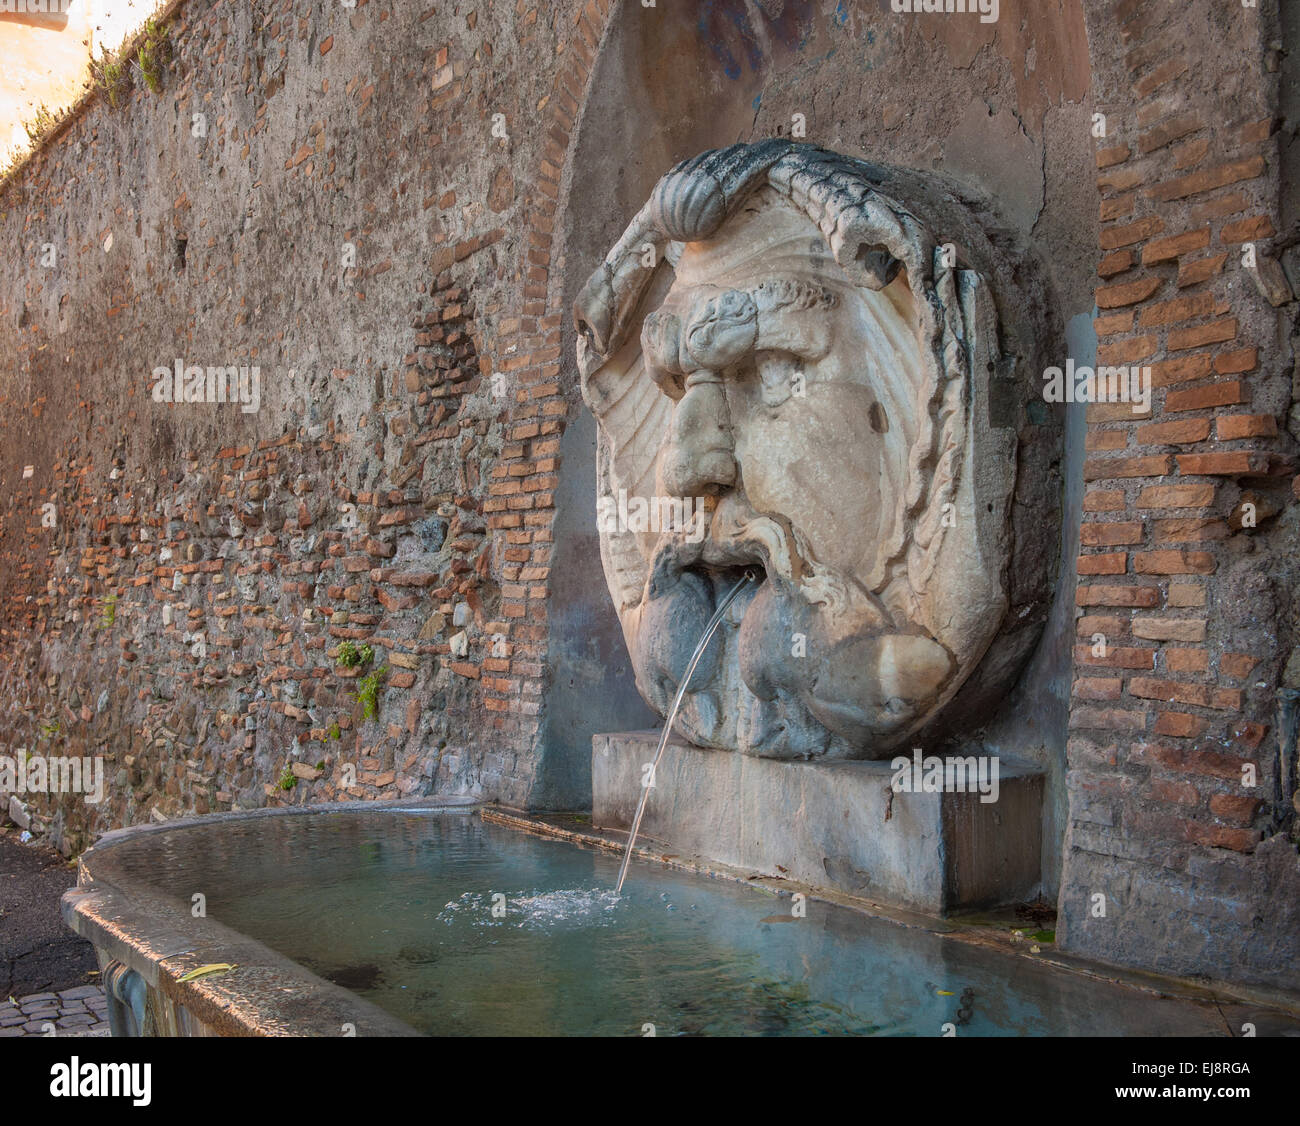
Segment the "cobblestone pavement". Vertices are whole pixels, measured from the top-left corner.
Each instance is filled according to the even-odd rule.
[[[33,994],[18,998],[0,1000],[0,1038],[28,1036],[108,1036],[107,1004],[103,989],[95,984],[67,989],[57,993],[51,992]]]

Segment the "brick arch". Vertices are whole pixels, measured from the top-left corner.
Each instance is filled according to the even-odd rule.
[[[542,697],[545,693],[550,555],[561,437],[569,408],[561,378],[562,296],[554,255],[556,223],[564,171],[570,156],[570,144],[602,37],[613,13],[613,0],[581,0],[573,6],[568,48],[545,103],[542,152],[526,198],[522,259],[519,265],[524,301],[519,315],[493,348],[494,370],[506,375],[515,389],[506,417],[505,447],[495,467],[485,506],[489,530],[504,540],[502,572],[502,627],[509,644],[509,656],[484,658],[481,695],[496,730],[515,739],[515,758],[503,767],[501,800],[520,807],[530,804],[541,728]]]

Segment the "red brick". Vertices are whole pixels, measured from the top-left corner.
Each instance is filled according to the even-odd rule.
[[[1160,590],[1153,586],[1130,586],[1080,585],[1076,591],[1076,605],[1081,607],[1094,606],[1138,607],[1152,608],[1160,604]]]
[[[1131,149],[1127,146],[1120,145],[1098,150],[1095,156],[1097,168],[1104,169],[1122,163],[1131,156]]]
[[[1128,630],[1128,620],[1117,616],[1099,615],[1082,615],[1076,621],[1076,629],[1079,635],[1091,637],[1095,634],[1100,633],[1107,638],[1126,634]]]
[[[1211,797],[1209,805],[1211,810],[1217,817],[1243,824],[1250,824],[1262,804],[1260,799],[1245,795],[1217,794]]]
[[[1156,649],[1151,648],[1107,647],[1105,657],[1094,656],[1091,645],[1077,645],[1074,650],[1075,662],[1080,665],[1141,670],[1150,671],[1154,669]]]
[[[1168,392],[1165,399],[1164,410],[1169,413],[1204,409],[1221,406],[1238,404],[1247,401],[1248,395],[1246,386],[1238,381],[1231,381],[1206,385],[1185,390]]]
[[[1155,521],[1154,529],[1156,543],[1180,543],[1217,541],[1226,538],[1230,531],[1225,521],[1214,519],[1168,519]]]
[[[1196,114],[1183,114],[1167,119],[1159,125],[1145,133],[1138,140],[1139,150],[1145,155],[1182,138],[1202,128],[1202,123]]]
[[[1226,253],[1215,256],[1180,262],[1176,284],[1179,289],[1202,283],[1221,273],[1227,259]]]
[[[1108,278],[1132,268],[1136,263],[1136,255],[1132,249],[1121,249],[1108,254],[1103,257],[1098,267],[1098,275],[1103,278]]]
[[[1221,232],[1221,241],[1225,244],[1233,244],[1270,238],[1277,232],[1269,215],[1258,215],[1235,221],[1224,226]]]
[[[1220,354],[1214,358],[1214,371],[1219,374],[1240,374],[1253,371],[1258,363],[1258,348],[1251,347],[1241,350]]]
[[[1130,168],[1121,168],[1108,170],[1097,178],[1096,182],[1099,192],[1115,191],[1120,192],[1127,192],[1143,183],[1146,178],[1143,172]]]
[[[1171,444],[1183,444],[1204,441],[1209,437],[1210,423],[1208,419],[1185,419],[1139,427],[1136,433],[1136,442],[1140,445]]]
[[[1228,653],[1221,656],[1219,662],[1219,670],[1221,675],[1234,679],[1244,679],[1249,676],[1253,668],[1259,663],[1261,658],[1255,657],[1248,654]]]
[[[1211,232],[1208,226],[1149,242],[1143,249],[1142,258],[1143,265],[1150,265],[1173,260],[1182,255],[1209,246]]]
[[[1171,152],[1172,166],[1174,170],[1184,171],[1197,165],[1208,154],[1210,147],[1210,138],[1202,138],[1178,146]]]
[[[1126,505],[1125,497],[1122,490],[1103,490],[1097,489],[1086,492],[1083,502],[1083,510],[1089,512],[1096,512],[1119,511],[1124,509]]]
[[[1213,314],[1215,307],[1215,298],[1209,294],[1200,294],[1192,296],[1178,298],[1148,306],[1142,310],[1139,325],[1144,328],[1167,325],[1207,316]]]
[[[1157,216],[1149,216],[1133,223],[1104,229],[1100,235],[1100,245],[1103,250],[1114,250],[1141,242],[1164,230],[1164,222]]]
[[[1233,451],[1202,454],[1178,454],[1177,459],[1180,473],[1188,475],[1258,476],[1275,476],[1286,470],[1290,463],[1276,455],[1259,451]]]
[[[1135,618],[1131,628],[1135,637],[1142,637],[1149,641],[1205,641],[1206,622],[1205,618]]]
[[[1193,355],[1166,360],[1151,365],[1153,389],[1208,376],[1213,369],[1213,357],[1208,353],[1198,353]]]
[[[1177,675],[1202,675],[1208,673],[1208,652],[1203,649],[1193,649],[1171,648],[1165,651],[1165,667],[1169,673]]]
[[[1081,544],[1085,546],[1111,546],[1125,544],[1137,544],[1142,542],[1144,537],[1144,525],[1140,522],[1118,523],[1105,523],[1089,522],[1081,525],[1080,532]]]
[[[1079,556],[1077,560],[1077,572],[1082,575],[1113,575],[1124,574],[1126,570],[1126,554],[1122,552]]]
[[[1099,209],[1099,218],[1103,223],[1132,214],[1135,208],[1137,197],[1136,191],[1128,194],[1101,201]]]
[[[1099,346],[1097,352],[1097,364],[1103,366],[1130,365],[1154,355],[1158,348],[1158,339],[1153,335],[1145,335],[1127,340],[1106,342]]]
[[[1213,504],[1216,488],[1213,484],[1191,484],[1185,485],[1149,486],[1143,489],[1138,498],[1136,508],[1143,509],[1203,508]]]
[[[1164,476],[1171,471],[1171,461],[1167,455],[1125,458],[1086,459],[1084,467],[1084,477],[1085,481],[1151,476]]]
[[[1277,420],[1271,415],[1229,415],[1216,418],[1216,433],[1219,440],[1225,441],[1256,437],[1272,437],[1278,434]]]
[[[1240,701],[1240,693],[1219,689],[1213,689],[1203,684],[1192,684],[1156,678],[1133,677],[1129,682],[1128,689],[1132,697],[1187,705],[1234,710],[1233,701]]]
[[[1135,733],[1143,731],[1146,725],[1147,712],[1121,709],[1100,708],[1087,706],[1076,706],[1070,710],[1069,725],[1071,729],[1094,729],[1120,731]]]
[[[1134,569],[1136,573],[1157,574],[1214,574],[1217,564],[1213,553],[1178,550],[1159,550],[1145,553],[1139,553],[1134,556]]]
[[[1246,829],[1235,829],[1219,826],[1210,826],[1190,821],[1187,826],[1187,840],[1209,847],[1229,848],[1244,853],[1252,851],[1258,842],[1258,832]]]
[[[1073,694],[1076,699],[1099,701],[1114,701],[1120,699],[1122,682],[1119,678],[1100,678],[1080,677],[1074,682]]]
[[[1265,163],[1262,157],[1256,156],[1201,171],[1148,188],[1146,194],[1153,199],[1168,201],[1181,199],[1262,175],[1265,170]]]
[[[1224,318],[1206,325],[1177,329],[1170,332],[1167,346],[1170,351],[1179,351],[1234,340],[1238,333],[1238,321],[1234,318]]]
[[[1129,282],[1097,289],[1095,296],[1098,307],[1104,309],[1119,308],[1144,301],[1157,291],[1163,283],[1160,278],[1148,277]]]
[[[1191,714],[1175,712],[1162,712],[1158,714],[1154,729],[1155,734],[1165,736],[1187,738],[1196,738],[1203,734],[1209,722],[1205,719]]]
[[[1206,219],[1219,218],[1238,213],[1246,208],[1249,201],[1245,192],[1239,190],[1193,207],[1190,213],[1190,217],[1195,223]]]

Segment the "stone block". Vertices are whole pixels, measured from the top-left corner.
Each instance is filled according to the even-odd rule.
[[[1033,898],[1040,878],[1042,773],[1025,764],[999,758],[997,800],[983,803],[978,792],[921,793],[895,792],[890,783],[895,774],[890,760],[822,763],[775,760],[670,741],[664,751],[640,832],[673,851],[894,906],[939,914]],[[656,731],[597,735],[593,738],[593,825],[608,829],[629,829],[640,796],[643,765],[652,761],[658,737]]]

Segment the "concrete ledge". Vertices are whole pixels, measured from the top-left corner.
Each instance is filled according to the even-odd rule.
[[[673,849],[694,853],[721,863],[899,907],[940,914],[1033,899],[1040,880],[1042,773],[1029,765],[1000,758],[998,801],[985,804],[978,793],[895,793],[890,786],[894,771],[888,761],[819,764],[770,760],[670,741],[664,753],[640,832]],[[593,736],[593,825],[605,829],[629,829],[641,791],[642,766],[651,761],[659,737],[656,731]]]

